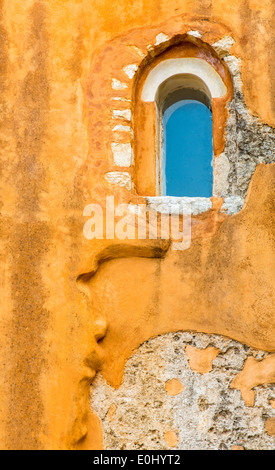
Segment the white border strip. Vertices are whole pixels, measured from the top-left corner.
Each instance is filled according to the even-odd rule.
[[[142,100],[145,102],[154,102],[156,94],[159,87],[163,82],[174,75],[183,74],[191,74],[200,78],[207,86],[211,94],[212,98],[217,98],[222,97],[227,93],[227,89],[221,77],[209,63],[202,59],[194,58],[181,58],[177,59],[169,59],[162,62],[155,67],[149,74],[144,85],[142,93]]]

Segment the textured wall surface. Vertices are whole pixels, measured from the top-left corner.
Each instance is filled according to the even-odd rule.
[[[234,56],[223,52],[222,55],[231,73],[233,79],[234,89],[234,95],[233,99],[227,106],[229,114],[227,122],[226,133],[227,137],[224,151],[218,156],[215,169],[221,176],[217,178],[217,182],[214,188],[214,194],[225,198],[232,196],[240,196],[243,202],[246,195],[251,178],[255,171],[256,167],[259,163],[270,163],[274,161],[275,147],[275,132],[274,128],[262,123],[257,117],[252,116],[244,101],[242,76],[241,71],[241,60]]]
[[[256,170],[243,211],[231,217],[220,210],[224,200],[213,200],[213,209],[194,219],[194,246],[182,255],[170,254],[169,243],[127,242],[118,245],[112,240],[89,241],[83,237],[83,207],[92,202],[103,203],[106,195],[114,195],[117,202],[127,202],[138,199],[131,177],[134,171],[130,146],[114,147],[112,143],[128,144],[132,143],[131,120],[135,105],[132,91],[136,73],[144,59],[153,57],[175,37],[194,31],[204,43],[212,45],[227,36],[235,40],[227,49],[240,62],[243,97],[238,87],[234,103],[230,104],[229,132],[237,136],[238,153],[235,138],[226,144],[224,161],[229,160],[229,181],[234,194],[244,197],[257,163],[272,161],[275,116],[274,31],[275,5],[272,0],[156,0],[66,0],[0,0],[0,98],[1,114],[0,137],[0,287],[1,305],[0,328],[0,446],[4,449],[93,449],[102,447],[102,432],[99,418],[90,410],[89,399],[90,384],[100,370],[111,385],[120,386],[125,364],[135,349],[151,337],[182,329],[224,335],[264,351],[274,352],[274,302],[270,294],[274,281],[274,165],[262,164]],[[106,297],[116,284],[124,290],[128,285],[123,258],[130,263],[129,270],[140,277],[133,290],[136,295]],[[152,289],[142,272],[151,276],[156,288],[162,278],[162,291]],[[249,363],[250,376],[258,382],[261,374],[253,364]],[[178,295],[173,315],[168,316],[174,292]],[[168,418],[167,431],[182,431]],[[271,419],[266,426],[270,435],[274,432],[274,423]],[[263,433],[258,445],[265,446],[269,438]],[[167,276],[161,277],[160,268],[163,260]],[[182,310],[187,301],[190,307],[183,319]],[[113,149],[120,150],[118,160],[114,161]],[[199,290],[204,302],[199,302],[194,295]],[[103,417],[97,394],[97,412]],[[168,434],[169,443],[176,440],[174,434]],[[141,304],[148,294],[148,307]],[[182,446],[186,437],[177,435]],[[232,392],[241,406],[238,392]],[[271,375],[264,380],[275,383]],[[225,46],[219,53],[222,60]],[[274,371],[272,364],[266,369]],[[242,407],[244,419],[247,411]]]
[[[275,418],[274,400],[275,396],[275,384],[256,388],[256,399],[254,407],[247,407],[239,390],[230,388],[231,381],[241,371],[248,356],[263,360],[267,355],[261,351],[255,351],[237,342],[216,336],[187,333],[178,333],[160,336],[143,344],[126,364],[123,385],[116,391],[99,376],[92,387],[91,406],[102,419],[104,434],[104,449],[145,449],[220,450],[229,450],[234,446],[240,446],[247,450],[270,450],[275,448],[274,438],[267,433],[266,424],[270,418]],[[217,348],[218,354],[214,360],[208,360],[211,369],[208,373],[203,369],[193,371],[185,350],[194,347],[201,351]],[[178,389],[166,390],[171,380],[180,381],[182,387]]]

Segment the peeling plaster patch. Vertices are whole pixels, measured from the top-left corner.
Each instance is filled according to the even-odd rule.
[[[252,175],[255,171],[256,167],[256,163],[252,161],[248,161],[250,160],[245,156],[244,160],[236,162],[236,172],[237,184],[238,188],[242,189],[242,188],[245,183],[248,187]]]
[[[125,172],[110,172],[105,175],[105,177],[106,181],[111,184],[118,185],[116,186],[124,187],[128,190],[130,191],[132,187],[131,177],[129,173]]]
[[[213,165],[214,180],[213,191],[213,196],[223,198],[227,198],[230,196],[240,196],[244,201],[253,174],[258,164],[262,163],[266,164],[274,162],[275,148],[275,129],[263,123],[256,117],[251,114],[244,101],[242,80],[240,71],[241,67],[241,60],[234,56],[229,55],[225,55],[224,59],[232,76],[234,87],[234,94],[233,98],[227,105],[228,117],[226,125],[225,140],[225,147],[222,154],[214,158]],[[147,100],[154,100],[156,89],[168,73],[166,67],[162,70],[157,70],[157,65],[149,74],[144,86],[142,93],[142,99]],[[232,214],[238,212],[241,208],[241,201],[236,199],[234,200],[227,199],[226,203],[223,209],[227,209],[227,214]],[[234,42],[234,41],[229,35],[214,44],[226,53]],[[186,65],[185,61],[182,65],[177,63],[177,70]],[[160,210],[167,212],[164,205]],[[149,77],[148,88],[146,85]],[[173,63],[169,64],[174,68]]]
[[[253,390],[255,387],[260,385],[275,384],[275,354],[272,354],[260,361],[257,360],[253,357],[249,357],[246,361],[243,369],[233,380],[230,385],[231,388],[240,390],[243,398],[247,406],[253,407],[255,403],[255,391]]]
[[[228,214],[229,215],[233,215],[237,213],[242,209],[244,204],[244,200],[242,197],[238,196],[229,196],[224,199],[224,201],[223,205],[221,209],[221,212],[224,212]]]
[[[258,387],[254,408],[246,407],[239,391],[229,387],[231,381],[242,369],[247,357],[251,355],[259,359],[265,356],[265,352],[255,350],[233,340],[220,336],[186,332],[178,332],[159,336],[143,343],[126,363],[123,384],[117,389],[111,388],[99,374],[91,389],[91,406],[102,421],[104,440],[104,450],[147,450],[164,450],[169,447],[163,438],[167,431],[176,432],[178,439],[177,450],[217,450],[222,448],[230,450],[232,446],[240,446],[248,450],[269,450],[274,448],[274,437],[268,435],[265,431],[266,420],[275,416],[274,411],[270,405],[270,398],[274,396],[275,386]],[[215,347],[221,351],[214,361],[212,373],[203,375],[193,371],[188,366],[185,350],[187,345],[199,348]],[[176,396],[168,396],[165,387],[166,382],[176,377],[184,384],[184,391]],[[107,414],[111,404],[115,404],[117,409],[112,422],[110,424]]]
[[[221,58],[223,58],[228,55],[232,46],[234,45],[235,41],[232,37],[228,36],[226,36],[215,43],[211,45],[220,57]]]
[[[128,47],[132,49],[138,56],[139,54],[139,57],[143,59],[144,57],[145,59],[146,55],[141,49],[134,45],[129,45]]]
[[[156,37],[156,39],[155,46],[156,46],[160,44],[169,40],[169,36],[163,33],[159,33]]]
[[[123,70],[127,76],[131,79],[133,78],[135,74],[138,69],[138,65],[136,64],[132,64],[125,66],[123,69]]]
[[[126,89],[128,88],[127,84],[123,83],[118,80],[114,78],[112,80],[112,89],[117,90],[121,90]]]
[[[124,110],[113,110],[113,119],[124,119],[128,121],[131,121],[132,116],[131,111],[130,109],[126,109]]]
[[[275,148],[275,129],[264,124],[256,117],[251,114],[244,101],[242,80],[240,71],[241,61],[234,56],[226,56],[224,59],[228,66],[232,76],[234,85],[234,96],[231,102],[228,103],[227,108],[229,115],[226,127],[226,142],[224,152],[214,160],[214,196],[227,198],[225,197],[238,195],[245,199],[252,176],[256,168],[259,163],[270,163],[274,162]]]
[[[205,349],[199,349],[192,346],[187,346],[185,351],[188,359],[189,366],[192,370],[201,374],[205,374],[211,372],[213,367],[212,366],[213,361],[221,351],[218,349],[213,347],[209,347]]]
[[[189,35],[197,38],[201,38],[202,36],[201,32],[200,34],[199,31],[195,30],[191,30],[186,33]]]
[[[149,207],[158,212],[165,214],[189,214],[196,215],[207,211],[212,208],[212,202],[210,198],[193,197],[182,197],[162,196],[157,197],[147,197],[146,199]]]
[[[130,143],[111,143],[114,160],[114,162],[116,166],[126,167],[130,167],[133,162],[133,153],[132,148]]]
[[[132,137],[133,135],[133,131],[131,127],[129,126],[118,124],[120,125],[116,125],[112,130],[114,132],[126,132],[131,134]]]

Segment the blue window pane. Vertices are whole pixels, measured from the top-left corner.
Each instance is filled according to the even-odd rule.
[[[174,104],[167,109],[163,116],[163,130],[164,134],[163,149],[162,172],[162,193],[170,196],[203,197],[212,197],[213,175],[212,161],[213,157],[212,114],[208,107],[199,101],[191,100],[183,100]]]

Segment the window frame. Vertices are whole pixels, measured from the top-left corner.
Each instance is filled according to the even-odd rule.
[[[161,154],[162,131],[161,127],[162,123],[160,108],[159,88],[168,79],[178,74],[172,73],[169,77],[169,72],[165,72],[163,80],[155,84],[156,89],[150,88],[150,74],[159,66],[169,60],[169,66],[172,60],[187,59],[186,63],[191,63],[189,59],[196,59],[196,67],[199,72],[199,64],[205,63],[204,69],[212,70],[212,78],[217,76],[224,86],[224,96],[214,96],[211,89],[198,73],[197,78],[203,81],[211,102],[213,122],[213,161],[215,165],[215,158],[222,153],[225,143],[225,127],[228,114],[226,104],[233,98],[233,86],[230,73],[226,65],[209,45],[200,40],[194,41],[191,37],[169,46],[156,56],[146,57],[141,65],[135,81],[133,92],[133,124],[134,136],[133,143],[135,160],[134,173],[134,182],[137,194],[141,196],[150,197],[160,196]],[[181,75],[190,75],[190,68],[181,69]]]

